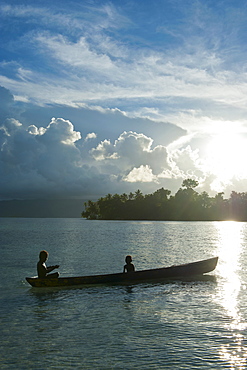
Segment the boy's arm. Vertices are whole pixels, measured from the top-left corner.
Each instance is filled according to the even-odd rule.
[[[50,266],[46,268],[47,272],[50,272],[57,268],[59,268],[59,265],[53,265],[55,266]]]

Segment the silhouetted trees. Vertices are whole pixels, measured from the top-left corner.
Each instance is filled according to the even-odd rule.
[[[230,220],[247,221],[247,193],[238,193],[233,190],[229,199],[223,199],[223,192],[217,194],[213,197],[209,197],[208,193],[204,191],[200,194],[194,190],[199,184],[196,180],[190,179],[185,179],[175,195],[171,195],[171,191],[163,188],[159,189],[152,194],[143,195],[139,189],[134,193],[120,195],[116,194],[113,195],[109,194],[101,198],[94,202],[90,200],[85,203],[85,211],[82,212],[81,216],[88,219],[121,220],[179,220],[183,221],[196,220]]]

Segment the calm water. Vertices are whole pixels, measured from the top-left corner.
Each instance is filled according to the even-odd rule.
[[[247,223],[223,222],[131,222],[89,221],[78,219],[2,219],[0,221],[1,260],[0,277],[0,369],[7,369],[198,369],[246,369],[247,345],[247,272],[246,244],[247,240]],[[36,264],[40,249],[47,249],[50,254],[48,264],[60,264],[60,273],[64,276],[117,272],[122,270],[126,254],[132,254],[136,269],[152,268],[193,261],[219,255],[219,265],[210,278],[204,281],[174,282],[159,284],[142,284],[130,287],[118,286],[111,287],[103,286],[68,289],[47,288],[35,289],[28,286],[24,277],[36,275]]]

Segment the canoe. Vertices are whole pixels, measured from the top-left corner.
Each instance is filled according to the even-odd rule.
[[[209,259],[199,261],[180,265],[154,269],[144,270],[126,273],[118,273],[99,275],[72,277],[45,278],[31,277],[26,277],[27,282],[33,287],[58,287],[82,285],[101,284],[133,284],[142,282],[157,281],[162,281],[168,279],[177,279],[200,275],[213,271],[216,267],[218,261],[218,257],[214,257]]]

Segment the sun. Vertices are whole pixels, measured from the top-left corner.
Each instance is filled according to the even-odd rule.
[[[209,143],[207,148],[207,152],[206,165],[208,171],[216,176],[219,181],[225,182],[229,182],[233,178],[247,178],[247,167],[246,163],[247,157],[247,140],[242,136],[240,134],[227,132],[215,135]]]

